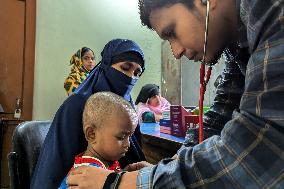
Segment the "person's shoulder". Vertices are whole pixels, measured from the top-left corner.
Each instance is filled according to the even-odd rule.
[[[88,96],[84,94],[79,94],[73,93],[64,101],[67,102],[79,101],[88,99]]]
[[[163,100],[168,100],[166,98],[161,96],[162,101]]]
[[[76,81],[78,76],[77,75],[76,73],[72,72],[69,74],[68,75],[65,80],[65,83],[68,83]]]
[[[66,99],[62,105],[62,107],[68,108],[66,107],[79,108],[83,108],[88,98],[89,97],[83,94],[73,94],[75,93],[72,94]]]
[[[145,103],[140,102],[136,105],[137,107],[138,108],[147,107],[149,106]]]
[[[161,96],[161,100],[165,102],[170,103],[167,99]]]

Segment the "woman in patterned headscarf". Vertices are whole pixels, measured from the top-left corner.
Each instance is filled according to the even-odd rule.
[[[94,53],[90,48],[86,47],[83,47],[77,51],[71,58],[70,63],[71,66],[72,64],[71,72],[66,79],[64,85],[64,87],[68,95],[69,95],[74,92],[77,87],[84,81],[94,67],[96,63],[95,61],[95,57]]]

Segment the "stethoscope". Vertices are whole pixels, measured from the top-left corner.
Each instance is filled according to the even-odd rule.
[[[202,142],[204,139],[203,120],[203,105],[204,97],[206,89],[206,85],[207,85],[211,75],[212,68],[212,64],[206,64],[205,60],[206,56],[207,48],[208,36],[208,32],[209,16],[210,4],[209,0],[202,0],[202,4],[206,4],[206,9],[205,28],[204,37],[203,56],[202,61],[200,67],[200,87],[199,106],[199,143],[203,143]],[[207,65],[209,66],[205,76],[205,66]]]

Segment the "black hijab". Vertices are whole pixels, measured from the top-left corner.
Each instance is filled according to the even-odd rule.
[[[96,92],[106,91],[110,91],[125,98],[128,101],[132,102],[131,95],[131,91],[138,80],[134,78],[131,78],[117,70],[111,67],[115,63],[123,61],[133,61],[138,63],[141,67],[143,72],[145,68],[144,65],[144,55],[142,51],[138,45],[134,42],[130,40],[120,39],[115,39],[106,44],[101,54],[102,58],[101,62],[96,66],[85,81],[75,90],[74,94],[79,94],[90,95]]]
[[[156,95],[157,95],[161,94],[159,92],[159,86],[155,84],[147,84],[143,86],[140,91],[135,102],[135,106],[136,105],[141,102],[144,103],[146,103],[148,99]]]

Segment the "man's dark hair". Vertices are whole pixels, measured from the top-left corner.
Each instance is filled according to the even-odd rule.
[[[169,7],[175,4],[180,3],[184,4],[187,8],[192,9],[193,5],[194,7],[193,0],[139,0],[138,4],[140,17],[142,25],[146,26],[150,29],[153,30],[153,29],[150,23],[150,14],[154,11],[160,8],[167,7]]]

